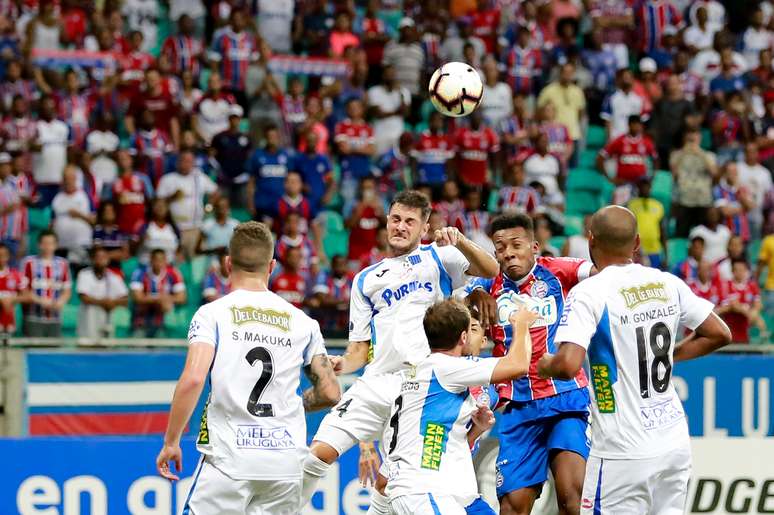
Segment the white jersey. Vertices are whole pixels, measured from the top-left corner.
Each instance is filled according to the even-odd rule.
[[[387,494],[392,499],[405,495],[419,494],[448,495],[455,497],[463,508],[478,498],[478,489],[470,450],[467,439],[468,426],[473,412],[477,409],[475,401],[469,391],[468,387],[488,385],[499,358],[473,358],[455,357],[440,353],[433,353],[417,365],[402,372],[402,384],[395,400],[390,420],[383,439],[387,452],[388,479]]]
[[[568,296],[555,338],[556,343],[572,342],[587,349],[594,395],[592,406],[592,456],[609,459],[635,459],[656,457],[688,444],[688,428],[683,408],[671,380],[675,342],[683,327],[693,330],[711,315],[713,304],[696,296],[683,281],[668,273],[636,264],[611,266],[574,287]]]
[[[273,293],[238,290],[199,308],[192,320],[188,337],[189,343],[201,342],[213,345],[216,351],[210,374],[210,397],[202,419],[197,444],[199,451],[208,456],[209,462],[234,480],[292,480],[301,478],[303,460],[306,453],[306,424],[302,398],[298,395],[301,367],[309,365],[314,355],[327,354],[318,323]]]
[[[406,363],[416,363],[430,353],[423,327],[423,318],[426,311],[433,304],[451,296],[452,291],[466,283],[466,272],[470,264],[462,253],[453,246],[440,247],[432,244],[419,247],[410,253],[394,258],[387,258],[359,272],[354,278],[350,304],[350,341],[370,341],[373,348],[373,359],[364,371],[365,375],[398,371]]]

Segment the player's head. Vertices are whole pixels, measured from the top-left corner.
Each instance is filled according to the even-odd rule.
[[[513,280],[518,280],[529,274],[535,263],[535,256],[539,249],[539,245],[535,238],[533,221],[528,215],[520,213],[513,213],[500,215],[493,220],[490,226],[490,233],[495,249],[495,255],[500,265],[500,270]]]
[[[427,337],[430,349],[434,352],[455,350],[458,346],[461,352],[468,342],[470,323],[470,314],[465,305],[458,301],[450,299],[438,303],[432,306],[426,311],[423,321],[424,330]]]
[[[738,283],[746,283],[749,279],[750,272],[749,265],[744,258],[734,258],[731,263],[733,280]]]
[[[265,224],[254,221],[249,221],[240,224],[236,227],[229,243],[229,256],[228,265],[229,273],[235,276],[256,277],[266,280],[273,269],[275,264],[273,259],[274,249],[274,241],[270,230]]]
[[[597,267],[601,268],[609,264],[624,262],[631,260],[634,253],[639,247],[639,236],[637,230],[637,223],[635,215],[629,209],[619,206],[607,206],[596,212],[592,217],[589,238],[589,249],[592,260]]]
[[[463,347],[462,354],[469,356],[478,356],[483,348],[487,346],[487,337],[482,325],[480,312],[475,307],[469,307],[470,318],[470,322],[467,341],[467,344]]]
[[[405,190],[395,196],[390,206],[387,223],[388,233],[388,244],[394,255],[402,255],[415,249],[419,244],[422,236],[428,228],[428,222],[431,211],[430,201],[424,194],[414,190]]]

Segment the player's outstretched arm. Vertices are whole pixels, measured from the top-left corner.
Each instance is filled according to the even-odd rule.
[[[574,378],[582,366],[586,355],[586,351],[582,346],[569,342],[564,342],[560,344],[558,352],[554,355],[549,353],[545,353],[538,362],[537,369],[540,377],[550,377],[567,380]]]
[[[692,334],[681,341],[677,345],[674,352],[674,362],[684,361],[697,358],[713,352],[726,345],[731,342],[731,334],[729,329],[725,323],[717,314],[713,312],[706,318],[702,324],[698,326]]]
[[[465,236],[455,227],[446,227],[435,231],[435,241],[438,246],[442,246],[451,245],[455,247],[462,253],[469,263],[467,274],[472,276],[488,278],[494,278],[499,272],[499,265],[495,258],[485,250],[470,240]]]
[[[303,402],[305,410],[309,412],[318,410],[333,406],[338,402],[341,396],[341,391],[340,386],[327,355],[323,354],[318,354],[313,357],[310,365],[306,367],[305,372],[313,386],[303,392]]]
[[[528,373],[532,354],[532,343],[529,334],[529,329],[532,323],[539,318],[537,314],[527,309],[520,309],[511,313],[509,318],[512,328],[513,339],[507,354],[499,360],[493,371],[490,382],[493,384],[518,378]]]
[[[349,374],[353,373],[366,365],[368,361],[368,356],[370,345],[370,341],[350,341],[343,356],[329,356],[329,360],[336,375]]]
[[[158,472],[164,477],[171,480],[176,480],[180,478],[170,470],[169,461],[174,462],[178,473],[182,470],[182,454],[179,445],[182,434],[192,414],[201,393],[215,355],[215,347],[211,344],[200,342],[194,342],[189,347],[185,365],[174,392],[167,428],[162,449],[157,458],[156,463]]]

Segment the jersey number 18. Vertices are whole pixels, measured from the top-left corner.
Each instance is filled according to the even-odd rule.
[[[650,382],[657,393],[664,393],[667,389],[671,378],[672,368],[670,350],[673,342],[671,333],[667,325],[662,322],[657,322],[649,330],[649,346],[653,355],[653,359],[649,367],[648,360],[648,354],[646,344],[645,328],[641,326],[636,327],[636,333],[638,356],[640,392],[642,398],[650,398]],[[660,365],[664,368],[662,377],[660,373]]]

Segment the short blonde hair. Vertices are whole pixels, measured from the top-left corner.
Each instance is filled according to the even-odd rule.
[[[274,240],[271,232],[265,224],[254,221],[249,221],[240,224],[236,227],[229,243],[229,250],[232,266],[235,270],[241,270],[247,272],[258,272],[267,269],[274,253]]]

